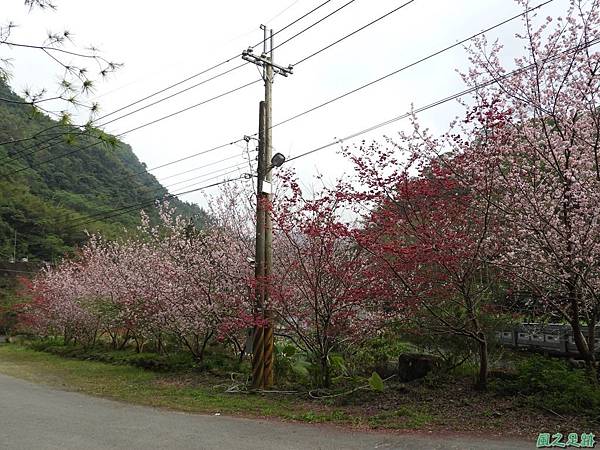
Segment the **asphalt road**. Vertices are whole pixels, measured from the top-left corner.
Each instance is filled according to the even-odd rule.
[[[141,449],[261,449],[265,450],[298,449],[472,449],[483,450],[536,448],[534,443],[490,441],[466,437],[438,437],[427,435],[377,433],[348,431],[342,428],[314,425],[294,424],[271,421],[180,413],[126,404],[55,389],[0,375],[0,448],[14,450],[59,449],[124,449],[128,450]]]

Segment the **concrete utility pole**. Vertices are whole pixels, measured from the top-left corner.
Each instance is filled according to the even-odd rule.
[[[264,35],[263,52],[260,56],[254,55],[252,47],[242,53],[242,58],[263,68],[263,78],[265,85],[265,100],[260,102],[259,115],[259,133],[257,199],[257,216],[255,270],[255,275],[257,280],[255,314],[265,320],[266,326],[254,328],[253,345],[252,377],[254,388],[272,387],[274,380],[273,374],[274,358],[274,344],[272,315],[268,309],[268,297],[269,293],[268,284],[272,271],[272,224],[270,212],[271,192],[271,169],[281,163],[272,162],[272,90],[273,78],[276,73],[287,77],[292,71],[291,65],[286,68],[275,64],[273,56],[273,29],[267,31],[266,26],[261,25]]]

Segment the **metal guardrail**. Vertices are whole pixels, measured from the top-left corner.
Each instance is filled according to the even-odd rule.
[[[543,351],[560,355],[570,356],[579,354],[573,338],[572,328],[568,325],[558,324],[548,324],[526,323],[517,326],[510,330],[504,330],[496,332],[496,338],[501,345],[509,347],[528,349],[536,351]],[[596,352],[600,352],[600,327],[597,327],[595,342],[595,346]],[[586,337],[588,329],[585,325],[582,329],[582,332]]]

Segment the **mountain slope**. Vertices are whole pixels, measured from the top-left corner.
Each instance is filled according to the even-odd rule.
[[[0,80],[0,142],[11,142],[0,146],[0,260],[7,260],[13,253],[15,230],[17,238],[16,252],[17,258],[27,257],[36,260],[52,261],[73,249],[87,238],[84,230],[100,231],[111,237],[118,235],[124,227],[131,228],[139,223],[139,207],[114,217],[107,217],[113,210],[134,204],[150,201],[168,192],[154,177],[145,171],[145,165],[141,163],[128,145],[118,141],[112,146],[89,136],[81,136],[77,128],[62,125],[43,114],[33,112],[31,106],[17,103],[24,101]],[[184,216],[198,215],[201,224],[207,215],[197,206],[174,199],[169,202]],[[89,215],[98,218],[98,222],[81,224]],[[17,141],[41,133],[35,140]],[[147,207],[150,217],[156,216],[153,207]],[[77,152],[76,150],[100,142]]]

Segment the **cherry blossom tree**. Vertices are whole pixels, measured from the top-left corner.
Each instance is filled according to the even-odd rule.
[[[274,274],[270,282],[270,308],[275,314],[278,324],[277,332],[292,339],[299,347],[312,356],[320,369],[318,384],[327,387],[331,384],[331,353],[353,346],[369,338],[381,326],[383,315],[374,293],[370,259],[367,253],[357,246],[351,236],[349,224],[345,223],[342,216],[343,205],[333,192],[323,190],[308,198],[303,194],[294,178],[289,173],[282,175],[286,194],[281,194],[274,208]]]
[[[600,19],[598,2],[571,1],[565,17],[554,20],[549,17],[536,26],[536,17],[525,17],[523,40],[527,55],[514,61],[519,71],[509,76],[501,61],[501,47],[496,44],[488,46],[485,40],[478,40],[471,50],[472,69],[463,76],[469,85],[482,85],[491,80],[496,81],[480,90],[474,114],[478,123],[475,132],[486,137],[484,145],[476,141],[461,148],[469,170],[478,175],[472,189],[479,192],[482,179],[493,180],[495,194],[484,201],[504,223],[495,239],[504,243],[506,251],[495,263],[534,294],[535,301],[552,316],[558,317],[571,325],[576,346],[591,368],[595,359],[595,329],[600,313],[599,281],[600,245],[600,170],[598,156],[600,137],[600,113],[598,106],[600,87],[600,53],[591,47],[600,39]]]
[[[598,106],[600,82],[600,54],[592,48],[600,39],[600,15],[597,1],[585,2],[572,0],[564,17],[542,19],[531,13],[524,16],[523,33],[516,36],[524,43],[525,55],[514,60],[516,69],[509,71],[502,61],[502,45],[480,38],[469,48],[471,68],[462,75],[465,82],[477,90],[474,103],[463,121],[453,123],[449,132],[436,139],[414,121],[413,133],[401,136],[402,144],[420,158],[434,160],[467,190],[474,205],[497,225],[481,244],[497,250],[494,257],[489,260],[515,288],[531,292],[536,309],[571,324],[576,346],[590,368],[594,366],[595,327],[600,313],[598,291],[600,251],[600,172],[598,157],[600,138],[600,116]],[[528,7],[528,1],[518,1],[524,7]]]
[[[63,334],[66,343],[75,339],[93,345],[99,335],[108,335],[114,347],[123,348],[131,338],[136,341],[138,351],[142,350],[145,342],[152,340],[161,352],[167,340],[175,341],[191,352],[196,359],[202,360],[206,346],[211,338],[230,338],[251,321],[248,292],[250,277],[247,255],[238,243],[235,233],[216,217],[211,226],[198,231],[187,221],[177,216],[166,203],[159,207],[160,223],[153,225],[143,213],[141,228],[117,241],[109,242],[93,235],[74,260],[64,261],[56,268],[47,268],[32,283],[33,301],[27,308],[24,320],[35,330],[44,335]]]
[[[444,167],[422,155],[421,145],[411,136],[402,136],[399,142],[388,140],[387,145],[364,143],[355,150],[346,150],[347,155],[355,165],[357,179],[346,183],[342,195],[360,217],[362,226],[353,233],[356,242],[372,259],[375,273],[379,280],[379,295],[386,299],[385,303],[397,320],[420,332],[461,337],[479,353],[479,366],[478,387],[485,388],[487,381],[489,324],[485,318],[490,309],[491,289],[494,278],[488,268],[489,257],[497,250],[487,240],[495,226],[488,210],[480,209],[466,186]]]

